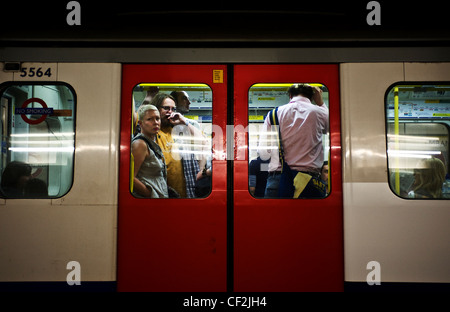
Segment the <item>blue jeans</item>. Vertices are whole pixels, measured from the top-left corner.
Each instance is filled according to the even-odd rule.
[[[277,198],[278,196],[278,191],[281,174],[279,172],[275,173],[269,173],[267,180],[264,198]]]

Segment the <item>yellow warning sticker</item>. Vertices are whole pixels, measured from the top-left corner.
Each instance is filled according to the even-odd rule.
[[[223,70],[213,70],[213,83],[223,83]]]

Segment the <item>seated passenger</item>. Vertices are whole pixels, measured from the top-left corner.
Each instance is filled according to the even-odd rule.
[[[152,105],[141,105],[138,110],[138,121],[141,132],[133,138],[131,149],[132,154],[134,158],[134,179],[133,194],[139,196],[149,198],[168,198],[167,173],[164,156],[161,149],[155,141],[160,128],[160,115],[158,109]]]
[[[321,169],[321,174],[320,178],[323,183],[325,184],[326,188],[326,192],[328,195],[329,191],[329,187],[328,183],[329,179],[329,170],[328,161],[324,161],[324,162]]]
[[[446,170],[444,165],[442,161],[436,158],[428,158],[420,161],[417,167],[414,171],[414,182],[408,195],[409,197],[420,198],[442,198],[442,190],[443,184],[445,180]]]
[[[24,188],[26,184],[31,178],[31,173],[32,169],[30,165],[26,163],[18,161],[13,161],[8,164],[3,172],[1,182],[1,189],[4,196],[11,198],[22,198],[24,195]]]
[[[24,190],[24,197],[27,198],[47,198],[48,196],[48,187],[46,183],[44,181],[37,178],[31,178],[26,184]]]

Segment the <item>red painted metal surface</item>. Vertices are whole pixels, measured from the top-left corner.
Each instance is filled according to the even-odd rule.
[[[236,65],[234,69],[235,115],[235,126],[242,129],[248,125],[248,90],[254,83],[291,83],[298,82],[321,83],[329,88],[331,163],[331,194],[325,199],[255,199],[248,193],[248,167],[247,150],[236,152],[238,158],[234,163],[234,291],[267,291],[271,292],[314,291],[342,291],[344,278],[343,251],[343,213],[341,167],[340,116],[339,99],[339,78],[338,65]],[[235,134],[236,147],[248,146],[248,135],[242,131]]]
[[[226,267],[226,159],[218,158],[213,159],[213,189],[211,195],[205,199],[138,199],[132,196],[129,189],[132,91],[138,83],[205,83],[211,87],[213,94],[213,123],[222,128],[225,135],[226,122],[227,84],[226,66],[204,65],[123,65],[121,122],[119,200],[118,225],[118,291],[150,291],[167,292],[190,291],[226,291],[227,284]],[[216,155],[221,155],[225,150],[225,138],[217,135],[212,139]],[[213,70],[223,70],[223,83],[215,83],[213,79]]]
[[[234,191],[234,220],[228,222],[234,222],[234,291],[343,291],[343,235],[339,90],[338,65],[236,65],[234,69],[234,112],[235,140],[234,181],[232,189],[227,190],[226,179],[227,165],[224,157],[226,149],[226,117],[227,113],[226,66],[206,65],[123,65],[123,72],[121,124],[118,241],[118,291],[227,291],[227,192]],[[221,135],[215,133],[213,141],[215,156],[213,163],[213,191],[207,199],[136,199],[129,193],[131,108],[131,93],[136,84],[145,83],[206,83],[213,89],[213,123],[222,129]],[[283,83],[287,82],[317,82],[328,86],[330,97],[330,170],[332,190],[330,195],[324,200],[255,199],[248,193],[248,136],[244,130],[248,123],[248,89],[255,83]],[[218,69],[224,72],[223,83],[213,83],[213,71]]]

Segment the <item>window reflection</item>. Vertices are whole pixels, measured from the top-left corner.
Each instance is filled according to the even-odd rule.
[[[396,85],[389,90],[386,97],[387,135],[387,145],[389,176],[389,182],[392,190],[398,195],[404,198],[426,198],[431,199],[450,198],[449,161],[449,149],[448,145],[450,121],[450,87],[442,85]]]
[[[208,196],[211,191],[212,161],[212,89],[205,84],[143,83],[136,86],[133,91],[133,140],[131,148],[132,155],[130,189],[135,197],[154,198],[199,198]],[[152,129],[158,128],[154,135],[143,114],[140,118],[138,113],[142,106],[148,104],[153,107],[159,121],[155,122]],[[162,177],[166,180],[167,188],[167,194],[156,194],[148,191],[156,188],[153,182]],[[163,154],[161,169],[155,169],[153,174],[149,168],[154,168],[159,151]],[[149,147],[139,152],[139,145]],[[142,137],[149,139],[150,143],[144,141]],[[146,174],[143,168],[147,168]]]
[[[328,89],[324,85],[316,83],[260,83],[252,86],[249,90],[249,191],[255,198],[324,198],[330,193],[330,185],[328,176],[321,174],[323,168],[328,167],[329,149],[328,114],[329,98]],[[282,172],[283,164],[288,164],[289,169],[292,173],[287,186],[295,185],[289,193],[284,193],[280,191],[286,188]],[[276,115],[281,121],[278,127],[275,119],[269,122],[270,118]],[[284,152],[283,156],[279,154],[280,145]],[[276,114],[273,109],[279,108]],[[304,111],[313,112],[310,114]],[[298,109],[301,105],[302,109]]]
[[[60,197],[67,193],[73,182],[73,158],[75,149],[74,138],[75,94],[69,86],[63,84],[49,85],[31,84],[21,85],[5,84],[0,87],[1,99],[1,125],[2,143],[0,166],[2,171],[1,184],[2,196],[6,198],[55,198]]]

